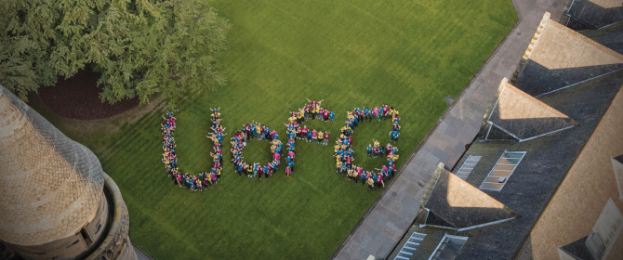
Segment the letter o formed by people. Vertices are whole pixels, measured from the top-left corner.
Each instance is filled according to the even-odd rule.
[[[243,124],[243,128],[237,131],[231,139],[233,159],[232,160],[236,172],[240,175],[245,175],[250,178],[254,178],[259,176],[260,181],[263,175],[267,178],[271,176],[277,171],[280,164],[280,160],[282,152],[283,145],[279,139],[277,131],[272,130],[268,127],[258,123]],[[272,160],[265,165],[254,163],[250,164],[244,161],[243,151],[247,144],[246,142],[257,138],[259,140],[266,140],[271,142],[271,146]]]

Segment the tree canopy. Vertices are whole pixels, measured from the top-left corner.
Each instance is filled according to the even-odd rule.
[[[0,83],[25,101],[28,91],[36,91],[38,87],[54,85],[58,76],[69,78],[88,65],[101,74],[98,84],[102,86],[101,100],[112,103],[125,98],[139,97],[141,103],[147,103],[151,95],[159,93],[166,99],[170,107],[174,107],[178,99],[188,93],[205,88],[212,89],[226,84],[225,78],[218,72],[217,54],[225,49],[226,34],[231,25],[206,3],[190,0],[88,0],[2,0],[0,4],[0,61]]]

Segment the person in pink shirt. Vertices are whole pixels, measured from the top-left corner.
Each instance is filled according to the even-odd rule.
[[[280,157],[279,153],[273,153],[273,157],[274,161],[279,161]]]
[[[290,167],[286,167],[285,171],[286,173],[286,177],[284,178],[291,178],[291,169]]]

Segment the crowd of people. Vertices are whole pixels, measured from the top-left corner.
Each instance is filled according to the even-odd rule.
[[[288,144],[286,162],[287,162],[286,175],[289,176],[294,169],[295,147],[295,143],[296,139],[302,140],[323,145],[327,145],[330,138],[330,134],[329,131],[319,131],[315,129],[309,129],[306,125],[300,126],[304,121],[312,119],[325,121],[325,123],[330,122],[334,122],[335,113],[320,106],[323,100],[319,101],[311,100],[307,99],[309,103],[306,103],[303,107],[298,109],[298,111],[290,111],[291,116],[288,119],[288,123],[285,123],[288,139],[287,146]]]
[[[225,129],[220,123],[221,120],[220,115],[219,108],[214,109],[210,108],[212,125],[211,128],[213,131],[207,137],[212,140],[214,152],[210,152],[213,162],[213,166],[209,172],[202,172],[197,175],[181,174],[178,165],[178,159],[175,152],[176,144],[173,136],[176,126],[176,119],[173,115],[173,111],[168,113],[164,116],[165,124],[161,124],[161,128],[163,136],[163,148],[164,152],[162,161],[165,166],[165,171],[175,184],[193,191],[202,191],[213,185],[216,185],[221,176],[222,168],[222,143]]]
[[[323,145],[327,145],[330,138],[330,133],[327,131],[323,132],[315,129],[309,130],[306,125],[300,126],[303,122],[311,119],[322,120],[326,122],[333,122],[335,114],[334,112],[321,107],[322,100],[320,101],[311,100],[307,99],[308,101],[303,108],[299,108],[298,111],[290,111],[291,115],[288,119],[288,123],[285,123],[290,144],[290,140],[294,143],[295,139],[305,140],[308,142],[317,143]]]
[[[396,171],[395,162],[399,159],[398,148],[389,143],[383,147],[376,139],[367,148],[367,156],[376,158],[380,156],[385,156],[388,164],[369,172],[354,164],[352,144],[353,140],[352,134],[359,124],[366,121],[370,122],[374,119],[392,121],[392,130],[389,134],[392,142],[397,143],[400,133],[400,119],[398,110],[383,103],[382,106],[360,109],[359,107],[347,112],[347,119],[344,126],[340,130],[340,135],[336,140],[334,157],[336,158],[336,172],[346,174],[346,180],[367,185],[369,190],[376,186],[384,188],[384,179],[391,178]],[[246,124],[230,138],[231,139],[234,169],[240,176],[244,175],[250,178],[267,178],[273,175],[279,168],[283,151],[283,144],[279,139],[277,131],[258,123]],[[209,152],[213,162],[213,166],[209,172],[202,172],[197,175],[181,174],[178,165],[178,159],[175,152],[176,146],[173,134],[176,127],[176,119],[171,111],[162,117],[166,123],[161,125],[163,140],[163,161],[166,172],[176,185],[195,191],[202,191],[217,183],[220,178],[222,170],[222,145],[225,128],[221,125],[220,108],[210,108],[211,112],[212,132],[207,136],[213,143],[213,152]],[[286,124],[288,139],[286,153],[286,178],[290,178],[294,170],[295,146],[295,139],[305,140],[309,142],[327,145],[331,134],[327,132],[308,129],[306,125],[300,126],[304,121],[311,119],[322,120],[326,122],[333,122],[334,112],[321,107],[322,101],[309,100],[299,111],[291,111],[291,116]],[[271,145],[272,160],[264,165],[257,163],[248,163],[244,161],[243,150],[248,141],[255,139],[269,141]]]
[[[380,186],[384,187],[384,179],[392,177],[396,170],[395,162],[399,159],[398,149],[389,143],[383,148],[378,140],[373,140],[373,144],[368,145],[368,158],[374,153],[374,158],[381,156],[386,156],[387,160],[387,165],[383,165],[380,169],[375,168],[378,172],[365,170],[361,167],[353,164],[354,159],[352,145],[353,140],[351,135],[358,125],[368,119],[368,123],[377,118],[380,121],[392,118],[392,130],[389,135],[394,143],[398,141],[400,127],[399,123],[400,119],[398,110],[383,103],[382,106],[370,108],[365,107],[361,110],[359,107],[347,112],[347,119],[345,122],[345,126],[340,129],[341,133],[339,137],[336,141],[334,158],[336,158],[336,172],[346,174],[346,180],[354,182],[356,186],[360,180],[362,184],[369,186],[367,190],[371,190],[374,186]]]
[[[260,181],[263,174],[266,179],[271,176],[277,171],[280,164],[280,160],[282,153],[283,145],[279,138],[277,131],[273,130],[266,126],[255,122],[250,124],[245,124],[242,129],[238,130],[231,139],[233,159],[234,167],[237,173],[241,176],[244,174],[250,178],[254,178],[259,177]],[[256,162],[251,164],[244,162],[243,150],[249,140],[256,139],[261,140],[266,140],[271,142],[272,161],[264,165]],[[293,168],[294,148],[293,143],[291,152],[289,147],[288,149],[288,156],[286,170],[286,178],[289,178]],[[292,163],[290,166],[290,157],[292,157]]]

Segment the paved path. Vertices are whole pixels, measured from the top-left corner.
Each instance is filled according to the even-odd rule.
[[[331,259],[366,259],[370,254],[379,259],[387,257],[415,219],[424,190],[439,162],[444,162],[447,168],[452,168],[457,162],[465,151],[465,145],[473,141],[478,132],[489,104],[494,100],[498,86],[503,77],[511,78],[534,33],[545,12],[551,12],[551,19],[558,21],[562,16],[567,0],[512,0],[520,20],[503,41],[474,78],[444,114],[401,169],[400,173],[378,198],[332,256]]]

